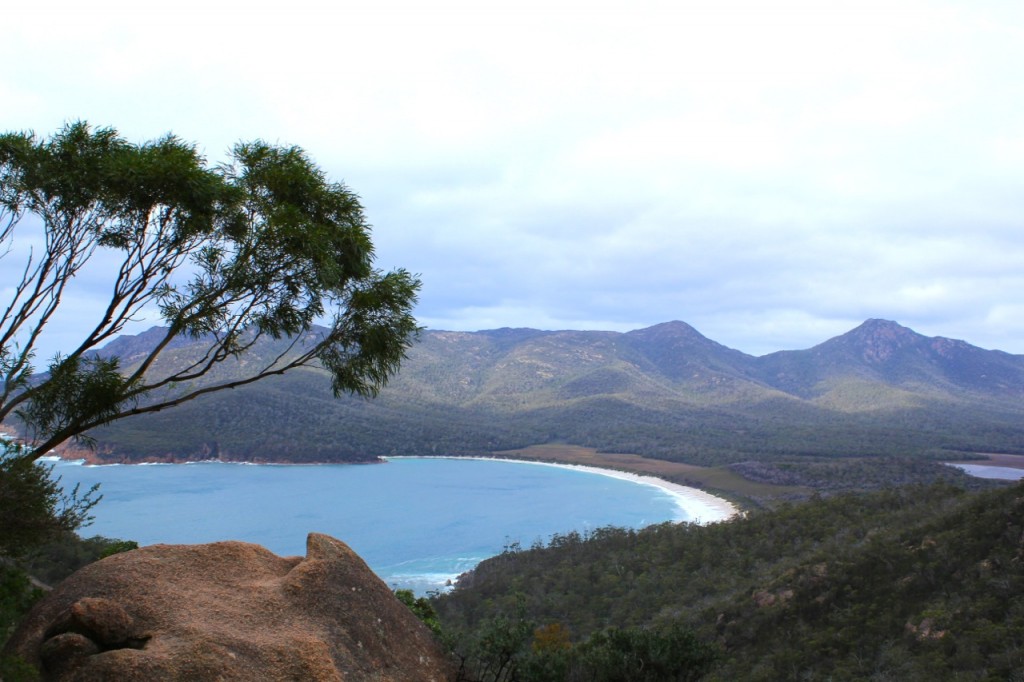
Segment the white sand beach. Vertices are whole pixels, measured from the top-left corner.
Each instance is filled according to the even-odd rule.
[[[730,519],[739,513],[737,508],[729,501],[698,489],[670,482],[660,478],[598,467],[507,458],[489,457],[442,457],[436,459],[472,459],[490,461],[501,461],[563,468],[596,474],[656,487],[672,495],[675,499],[680,511],[681,520],[701,524],[715,523]],[[435,459],[435,457],[418,457],[390,456],[381,459]]]

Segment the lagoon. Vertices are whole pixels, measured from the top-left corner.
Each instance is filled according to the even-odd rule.
[[[380,465],[251,465],[210,462],[188,464],[85,466],[64,461],[54,465],[65,489],[101,483],[102,500],[94,510],[95,522],[81,534],[133,539],[141,545],[160,543],[200,543],[231,539],[258,543],[281,555],[304,555],[306,533],[322,532],[347,542],[390,586],[410,588],[421,594],[442,587],[450,580],[511,544],[529,545],[547,541],[553,535],[608,526],[641,527],[659,522],[692,520],[680,503],[680,497],[660,488],[590,471],[509,461],[439,458],[396,458]]]
[[[962,470],[969,475],[981,478],[1016,481],[1024,478],[1024,469],[1013,467],[1008,467],[962,463],[952,463],[949,465],[958,468]]]

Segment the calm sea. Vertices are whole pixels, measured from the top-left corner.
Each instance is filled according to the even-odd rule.
[[[539,540],[546,542],[553,534],[592,529],[609,525],[636,527],[686,518],[672,495],[650,486],[571,469],[503,461],[399,458],[378,465],[253,465],[210,463],[92,467],[60,462],[54,467],[65,488],[100,483],[103,500],[94,510],[95,520],[82,534],[134,539],[142,545],[158,543],[199,543],[230,539],[258,543],[281,555],[304,555],[307,532],[322,532],[347,542],[391,587],[408,587],[420,593],[435,589],[513,542],[526,547]]]

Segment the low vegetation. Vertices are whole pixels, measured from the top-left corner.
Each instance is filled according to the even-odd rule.
[[[59,478],[53,478],[51,467],[24,457],[22,448],[9,441],[0,441],[0,648],[16,625],[47,589],[83,566],[113,553],[137,547],[134,542],[95,537],[83,540],[75,533],[90,523],[90,511],[100,500],[96,488],[81,492],[77,487],[68,491],[62,489]],[[30,670],[24,670],[17,661],[0,658],[0,680],[32,679]]]
[[[908,486],[867,494],[844,494],[750,513],[743,518],[709,526],[663,524],[640,530],[600,529],[588,535],[557,535],[545,546],[511,547],[462,578],[454,591],[433,598],[443,628],[454,637],[458,654],[475,663],[476,679],[577,679],[556,675],[529,677],[540,655],[554,637],[564,659],[575,650],[582,658],[610,630],[661,638],[665,632],[684,633],[703,654],[691,666],[695,677],[665,675],[648,679],[768,680],[791,679],[924,679],[1017,680],[1024,665],[1024,488],[1021,484],[973,493],[944,483],[929,486]],[[501,649],[486,646],[481,634],[495,629],[518,634]],[[501,678],[490,673],[499,652],[518,676]],[[632,655],[653,657],[637,644]]]

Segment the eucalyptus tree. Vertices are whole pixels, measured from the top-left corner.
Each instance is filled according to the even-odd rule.
[[[373,397],[396,371],[419,330],[412,313],[420,282],[403,268],[385,272],[375,268],[370,229],[358,198],[345,185],[329,181],[303,150],[256,141],[236,144],[225,164],[209,165],[193,145],[171,136],[140,144],[130,143],[112,129],[75,122],[46,138],[23,132],[0,135],[0,270],[16,275],[0,308],[0,420],[18,425],[29,444],[24,457],[34,460],[70,438],[83,438],[89,429],[125,417],[165,409],[205,394],[250,383],[303,366],[319,366],[329,372],[335,396],[345,393]],[[91,265],[103,267],[109,287],[95,316],[78,322],[81,337],[38,369],[34,363],[43,337],[68,306],[69,286]],[[160,338],[129,366],[96,351],[123,331],[127,323],[158,311],[162,321]],[[182,338],[202,345],[186,362],[157,362]],[[279,341],[272,356],[250,353],[257,342],[268,337]],[[230,363],[232,372],[216,372]]]

